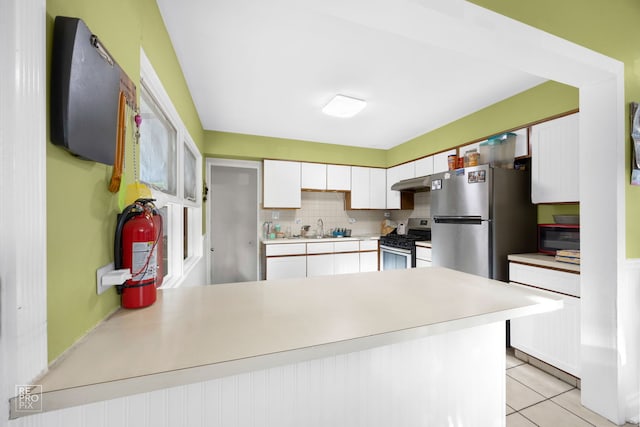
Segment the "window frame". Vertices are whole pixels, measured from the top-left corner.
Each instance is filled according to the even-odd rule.
[[[176,185],[176,194],[173,195],[151,187],[152,196],[156,199],[155,205],[159,208],[167,207],[167,215],[164,226],[167,230],[167,246],[168,268],[161,288],[174,288],[180,286],[191,271],[202,258],[203,254],[202,223],[202,198],[198,196],[202,193],[202,167],[203,157],[181,119],[145,52],[141,48],[140,53],[140,84],[161,111],[177,132],[176,139],[176,157],[175,161]],[[184,160],[186,149],[195,157],[195,171],[196,196],[194,201],[184,197]],[[184,208],[187,208],[188,233],[187,240],[188,244],[187,257],[183,258],[184,250]]]

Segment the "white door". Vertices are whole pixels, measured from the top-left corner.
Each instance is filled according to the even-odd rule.
[[[215,284],[258,280],[258,213],[259,163],[251,162],[225,165],[223,161],[222,164],[210,164],[210,189],[208,204],[210,222],[208,227],[210,238],[210,283]]]

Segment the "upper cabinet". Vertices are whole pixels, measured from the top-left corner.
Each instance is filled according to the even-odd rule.
[[[327,190],[347,191],[351,191],[351,166],[337,165],[333,165],[329,164],[327,167]]]
[[[304,189],[323,190],[327,190],[327,165],[318,163],[301,163],[301,187]]]
[[[444,172],[448,170],[448,156],[457,154],[457,149],[452,149],[447,151],[435,154],[433,157],[433,173]]]
[[[434,167],[433,156],[428,156],[414,161],[415,176],[420,177],[430,175],[434,173]]]
[[[301,183],[302,189],[309,190],[321,190],[344,191],[349,191],[351,187],[351,166],[314,163],[301,163]]]
[[[357,167],[355,166],[351,168],[351,192],[347,194],[346,203],[348,209],[385,209],[386,205],[386,170],[381,168]]]
[[[264,208],[301,208],[301,164],[297,162],[274,160],[264,160],[263,165],[263,204]]]
[[[390,168],[386,170],[386,209],[408,209],[410,206],[403,206],[401,192],[395,190],[391,190],[392,185],[402,180],[413,178],[416,176],[415,169],[415,162],[409,162]],[[411,196],[411,201],[413,201],[413,196]],[[410,209],[414,208],[411,205]]]
[[[531,127],[531,144],[532,180],[531,195],[533,203],[548,203],[579,202],[579,165],[577,160],[579,151],[579,114],[570,115],[535,125]]]

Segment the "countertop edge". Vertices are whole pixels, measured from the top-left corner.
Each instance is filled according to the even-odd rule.
[[[560,309],[563,305],[562,299],[549,299],[532,305],[493,312],[416,327],[318,345],[240,359],[151,374],[130,378],[57,390],[42,392],[43,412],[55,410],[179,386],[212,380],[232,375],[336,355],[348,353],[454,331],[506,320]],[[34,414],[14,411],[16,397],[10,399],[10,420]]]
[[[552,255],[548,255],[537,253],[527,253],[523,254],[508,254],[508,261],[528,264],[538,266],[544,268],[549,268],[574,273],[580,273],[580,265],[560,262],[555,260],[555,259]]]
[[[307,243],[337,242],[346,241],[360,241],[379,240],[381,236],[373,235],[371,236],[363,236],[341,237],[308,238],[289,238],[263,239],[262,238],[261,243],[266,245],[275,244],[284,244]]]

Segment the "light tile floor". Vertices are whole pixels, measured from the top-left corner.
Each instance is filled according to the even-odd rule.
[[[580,405],[580,389],[542,371],[535,367],[516,358],[509,349],[507,355],[506,378],[506,427],[530,427],[534,426],[545,427],[613,427],[616,425]],[[639,426],[636,424],[625,424],[626,427]]]

